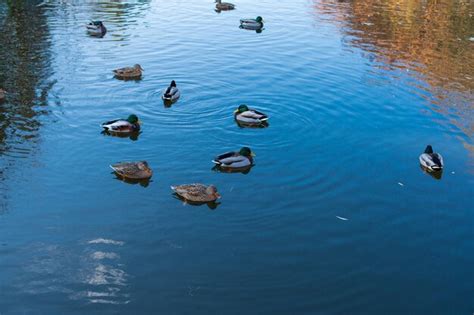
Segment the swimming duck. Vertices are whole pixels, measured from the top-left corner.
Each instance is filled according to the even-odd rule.
[[[424,153],[419,156],[420,165],[430,171],[439,171],[443,169],[444,165],[444,164],[442,156],[438,153],[433,152],[432,146],[428,145],[425,150]]]
[[[222,2],[222,0],[216,0],[216,10],[221,11],[229,10],[233,10],[235,7],[235,5],[231,3],[226,2]]]
[[[230,152],[224,153],[216,157],[212,162],[218,166],[224,169],[240,169],[247,168],[253,165],[253,158],[255,155],[251,150],[251,149],[247,147],[243,147],[237,152]]]
[[[147,161],[140,161],[136,162],[120,162],[109,166],[116,172],[116,174],[123,178],[128,179],[137,180],[148,179],[152,177],[152,171],[148,165]]]
[[[175,101],[180,97],[180,93],[174,80],[172,80],[169,86],[164,92],[162,96],[162,99],[166,101],[170,101],[174,102]]]
[[[260,16],[256,17],[258,18],[252,19],[241,19],[240,22],[240,27],[245,29],[256,30],[263,28],[263,18]]]
[[[107,30],[102,21],[91,21],[90,23],[86,25],[87,31],[90,35],[95,36],[100,36],[100,37],[104,36]]]
[[[243,104],[242,103],[234,112],[234,117],[238,123],[245,125],[254,126],[258,126],[266,123],[266,122],[269,118],[268,116],[263,113],[260,112],[253,109],[250,109],[247,105]]]
[[[177,195],[186,200],[193,202],[202,203],[213,202],[221,197],[217,190],[215,186],[211,185],[207,186],[199,183],[189,184],[175,186],[171,186],[171,188]]]
[[[105,131],[113,133],[129,133],[136,132],[140,130],[140,122],[137,116],[133,114],[126,119],[118,119],[106,122],[102,124],[101,123],[101,127],[105,129],[103,130]]]
[[[0,101],[3,101],[5,99],[7,92],[5,90],[1,89],[0,90]]]
[[[117,78],[122,79],[139,79],[142,75],[142,71],[144,71],[139,64],[136,64],[132,67],[126,67],[113,70],[114,73]]]

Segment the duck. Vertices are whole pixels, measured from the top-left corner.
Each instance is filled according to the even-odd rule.
[[[114,164],[110,165],[116,174],[125,179],[138,180],[148,179],[152,177],[153,173],[151,169],[146,161],[139,161],[135,162],[121,162]]]
[[[241,104],[234,112],[234,117],[237,122],[244,125],[253,126],[259,126],[266,123],[269,118],[267,115],[254,109],[250,109],[246,104]]]
[[[254,19],[241,19],[240,22],[240,28],[255,30],[262,29],[264,25],[263,22],[263,18],[260,16],[259,16]]]
[[[127,119],[118,119],[106,122],[105,122],[100,126],[105,130],[103,131],[114,133],[129,133],[136,132],[140,130],[140,121],[136,115],[134,114],[130,114]]]
[[[185,200],[198,203],[206,203],[215,201],[221,197],[216,188],[213,184],[208,186],[203,184],[197,183],[192,184],[188,184],[173,186],[171,188],[177,195]]]
[[[424,152],[419,156],[419,160],[422,167],[423,167],[429,171],[433,171],[433,172],[442,170],[444,166],[444,164],[442,156],[438,153],[434,152],[433,149],[431,145],[427,145],[427,146]]]
[[[100,37],[104,36],[107,31],[107,30],[102,21],[91,21],[90,23],[86,25],[87,31],[90,35],[94,36],[98,36]]]
[[[166,101],[170,101],[173,102],[177,100],[180,96],[180,93],[174,80],[172,80],[169,86],[164,92],[162,96],[162,99]]]
[[[235,5],[231,3],[226,2],[222,2],[222,0],[216,0],[216,10],[220,11],[233,10],[235,7]]]
[[[132,67],[128,67],[120,68],[113,70],[114,73],[117,78],[122,79],[137,79],[141,78],[143,70],[143,68],[138,64],[136,64]]]
[[[255,155],[249,147],[243,147],[237,152],[230,152],[224,153],[216,157],[212,162],[221,168],[226,169],[240,169],[247,168],[253,165],[253,158]]]
[[[3,101],[6,97],[7,92],[4,90],[0,88],[0,101]]]

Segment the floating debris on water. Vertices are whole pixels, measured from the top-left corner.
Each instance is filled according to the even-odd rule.
[[[124,243],[123,241],[118,241],[110,239],[98,238],[99,239],[95,239],[88,242],[90,244],[108,244],[117,245],[121,246],[125,244]]]
[[[399,182],[398,181],[398,185],[399,185],[403,187],[405,185],[403,183]]]
[[[455,174],[454,170],[453,172],[452,170],[451,174]]]
[[[341,220],[346,221],[349,219],[343,217],[337,216],[335,217]]]

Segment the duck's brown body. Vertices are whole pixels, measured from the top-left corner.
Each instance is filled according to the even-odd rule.
[[[120,176],[127,179],[138,180],[143,179],[147,179],[151,178],[153,173],[151,169],[146,161],[140,161],[138,162],[122,162],[111,165],[110,167]]]
[[[184,199],[192,202],[201,203],[206,203],[216,201],[220,196],[217,191],[216,187],[212,185],[208,186],[201,184],[186,184],[184,185],[171,186],[171,189],[179,196]]]
[[[137,79],[141,78],[142,74],[142,71],[144,71],[139,64],[137,64],[132,67],[126,67],[113,70],[114,73],[117,78],[122,79]]]

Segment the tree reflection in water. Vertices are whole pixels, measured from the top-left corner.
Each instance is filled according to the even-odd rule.
[[[474,45],[470,38],[474,32],[473,14],[474,10],[474,1],[462,0],[421,1],[417,0],[349,0],[345,1],[323,0],[314,0],[314,7],[318,14],[328,17],[328,21],[336,21],[344,32],[345,44],[362,49],[375,65],[387,70],[400,69],[407,70],[422,81],[428,83],[426,87],[416,86],[425,89],[435,98],[428,100],[432,110],[449,117],[451,122],[465,134],[468,139],[463,139],[464,145],[474,157]]]
[[[39,115],[45,112],[43,107],[47,102],[47,95],[53,84],[47,81],[50,71],[49,33],[44,8],[36,7],[31,1],[17,0],[0,3],[0,86],[9,92],[8,97],[0,106],[0,154],[2,158],[0,164],[0,183],[5,180],[6,174],[19,159],[26,157],[35,146],[38,136],[38,130],[40,126]],[[3,195],[5,188],[0,186]],[[2,200],[1,205],[6,201]]]

